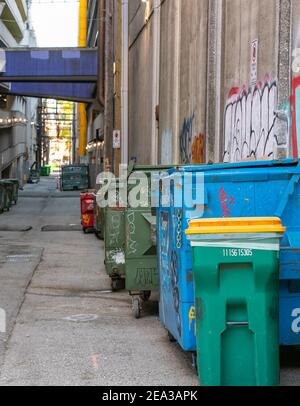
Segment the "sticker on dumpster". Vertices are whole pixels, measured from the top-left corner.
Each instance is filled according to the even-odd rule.
[[[291,326],[293,333],[298,334],[300,333],[300,308],[297,308],[292,311],[291,317],[295,318],[295,320],[293,320],[292,327]]]
[[[110,261],[112,261],[118,265],[123,264],[125,264],[125,255],[123,251],[121,250],[115,249],[117,250],[112,250],[107,252],[107,259]]]
[[[193,306],[190,308],[189,315],[189,330],[193,329],[192,328],[193,319],[194,321],[196,318],[196,310],[195,306]]]
[[[83,221],[84,224],[88,224],[90,221],[90,215],[86,214],[85,213],[82,217]]]

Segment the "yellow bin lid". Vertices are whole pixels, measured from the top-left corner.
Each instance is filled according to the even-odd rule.
[[[249,217],[245,218],[224,218],[202,219],[190,220],[189,227],[186,231],[186,235],[205,234],[221,234],[244,233],[283,233],[287,230],[282,225],[281,219],[276,217]]]

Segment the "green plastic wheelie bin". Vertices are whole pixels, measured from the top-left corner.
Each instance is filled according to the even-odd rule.
[[[275,386],[279,384],[279,250],[280,239],[285,230],[279,218],[225,218],[221,219],[210,219],[192,220],[186,233],[191,243],[193,254],[193,271],[195,290],[196,321],[197,361],[200,384],[204,386]]]
[[[20,183],[18,179],[9,179],[9,181],[13,183],[13,187],[12,202],[15,204],[17,204],[18,200],[18,195],[19,191]]]
[[[46,177],[50,175],[51,171],[51,166],[49,165],[45,165],[41,167],[40,171],[40,175]]]

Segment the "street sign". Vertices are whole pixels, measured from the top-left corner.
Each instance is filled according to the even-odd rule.
[[[121,135],[120,130],[114,130],[113,133],[113,149],[120,149],[121,147]]]
[[[256,40],[252,41],[251,48],[251,65],[250,80],[250,84],[251,86],[255,86],[257,84],[258,74],[258,50],[259,44],[258,39],[254,39]]]

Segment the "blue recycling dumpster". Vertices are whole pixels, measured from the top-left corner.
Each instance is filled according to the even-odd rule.
[[[189,221],[194,218],[208,218],[273,216],[280,217],[287,231],[281,242],[280,265],[280,345],[300,345],[300,182],[300,160],[285,160],[283,161],[271,161],[184,167],[169,173],[171,188],[170,207],[163,207],[164,199],[160,196],[160,206],[157,213],[159,257],[160,289],[160,318],[165,327],[185,351],[196,351],[195,331],[194,292],[192,273],[192,255],[190,245],[186,238],[184,231],[188,226]],[[183,185],[186,180],[185,175],[189,175],[194,197],[196,193],[196,183],[200,181],[194,175],[200,173],[203,177],[203,194],[202,201],[195,204],[193,208],[186,206]],[[175,197],[182,193],[182,203],[178,204]],[[182,184],[177,185],[180,174]]]

